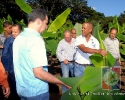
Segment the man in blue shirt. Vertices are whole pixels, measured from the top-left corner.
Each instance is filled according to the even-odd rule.
[[[14,38],[15,38],[21,33],[22,29],[21,25],[17,24],[14,24],[12,27],[12,35],[9,36],[11,37],[6,38],[4,42],[4,48],[3,48],[1,60],[3,65],[5,69],[8,73],[8,80],[10,87],[11,92],[10,95],[7,100],[12,100],[17,99],[15,100],[20,100],[20,99],[17,93],[16,89],[16,85],[14,72],[13,65],[13,53],[12,49]]]
[[[17,91],[21,98],[21,100],[49,100],[48,83],[48,82],[57,84],[61,84],[67,87],[68,89],[72,87],[68,86],[54,76],[47,72],[48,70],[47,66],[48,64],[46,55],[46,51],[45,44],[43,39],[40,35],[41,32],[42,34],[44,30],[47,29],[48,17],[45,11],[38,8],[33,10],[32,10],[31,14],[28,17],[28,28],[25,28],[23,32],[15,39],[13,46],[13,55],[14,69],[16,81]]]

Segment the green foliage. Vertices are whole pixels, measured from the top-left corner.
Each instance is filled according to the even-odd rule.
[[[69,21],[66,22],[66,20],[68,16],[69,15],[71,10],[69,9],[71,8],[68,8],[62,13],[53,21],[51,23],[49,26],[48,30],[43,33],[42,36],[44,38],[46,38],[45,41],[47,49],[47,52],[49,52],[53,55],[57,54],[56,53],[56,49],[59,41],[63,38],[63,34],[65,30],[70,29],[73,27],[72,23]]]
[[[0,18],[0,34],[4,31],[3,28],[3,23],[6,21],[12,22],[13,24],[13,21],[10,15],[8,15],[7,18],[4,18],[4,16],[1,20]]]
[[[82,34],[82,24],[78,23],[77,22],[74,26],[74,27],[76,30],[76,35],[78,36]]]
[[[114,65],[115,61],[116,61],[112,55],[108,52],[108,55],[106,57],[102,57],[102,56],[98,54],[94,54],[91,56],[90,57],[91,62],[92,62],[95,67],[91,67],[87,66],[84,72],[84,76],[82,77],[75,77],[75,79],[72,78],[70,79],[73,79],[72,81],[70,80],[70,82],[68,77],[68,79],[64,78],[66,79],[59,79],[61,80],[68,84],[69,86],[73,81],[73,80],[77,80],[76,79],[77,78],[81,78],[81,80],[77,81],[78,82],[74,84],[73,88],[69,90],[62,95],[61,100],[67,99],[70,100],[101,100],[99,99],[106,100],[112,100],[116,99],[117,100],[119,97],[122,100],[124,100],[125,98],[123,95],[117,95],[117,97],[112,94],[118,93],[121,91],[114,91],[106,90],[102,90],[101,83],[101,78],[102,80],[101,76],[102,72],[101,73],[101,68],[106,67],[112,67]],[[102,35],[103,31],[102,32],[99,24],[96,24],[94,28],[93,35],[97,38],[100,43],[100,47],[101,49],[105,49],[106,51],[106,49],[102,40],[102,37],[104,38],[104,36],[102,36]],[[122,43],[122,48],[125,48],[123,44]],[[67,96],[70,94],[72,94],[72,96]],[[116,19],[115,21],[117,22]],[[123,51],[122,52],[124,55]],[[121,52],[121,49],[120,50]],[[98,94],[99,93],[101,94]]]
[[[49,27],[47,31],[47,32],[51,32],[56,33],[57,29],[58,29],[64,24],[66,20],[68,15],[70,14],[71,10],[72,9],[68,8],[66,10],[57,17]]]
[[[88,67],[90,66],[86,67],[84,74],[84,76],[71,78],[58,78],[62,81],[71,86],[72,86],[72,88],[64,93],[61,98],[61,100],[101,100],[99,99],[106,100],[124,100],[125,98],[123,94],[121,95],[120,91],[118,90],[112,90],[114,91],[107,90],[103,90],[101,86],[101,80],[102,82],[101,78],[102,80],[101,76],[102,74],[101,70],[101,66],[100,68],[96,67]],[[116,94],[118,95],[113,95]]]
[[[24,1],[26,0],[15,0],[15,1],[20,8],[25,12],[28,14],[30,14],[32,10],[32,8]]]

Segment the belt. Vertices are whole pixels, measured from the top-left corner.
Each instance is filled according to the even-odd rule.
[[[67,61],[73,63],[75,62],[73,61]],[[63,63],[63,61],[60,62]]]
[[[84,66],[92,66],[94,64],[80,64],[76,62],[74,63]]]
[[[75,62],[73,61],[67,61],[70,62]]]

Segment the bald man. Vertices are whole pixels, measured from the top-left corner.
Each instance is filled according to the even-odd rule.
[[[76,50],[75,49],[75,40],[76,39],[72,38],[72,34],[70,30],[66,30],[64,33],[64,39],[61,40],[58,45],[56,52],[56,54],[61,64],[62,73],[62,77],[69,77],[69,70],[71,73],[72,78],[74,75],[74,55]],[[67,89],[64,87],[62,87],[62,92],[65,92]]]
[[[93,24],[89,22],[86,22],[82,24],[82,35],[78,36],[76,39],[75,45],[76,47],[75,63],[74,71],[74,75],[77,76],[82,76],[84,75],[84,71],[87,65],[88,66],[92,66],[92,62],[90,61],[89,56],[90,56],[95,53],[97,53],[103,56],[104,56],[108,53],[104,50],[100,49],[100,45],[97,39],[91,34],[93,29]]]

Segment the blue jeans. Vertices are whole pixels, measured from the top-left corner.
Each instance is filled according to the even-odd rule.
[[[75,63],[74,72],[75,77],[79,76],[83,76],[84,74],[85,66]]]
[[[30,97],[28,97],[20,96],[21,100],[49,100],[49,92],[47,92],[36,96]]]
[[[63,64],[65,63],[61,62],[62,76],[62,77],[66,77],[64,78],[69,77],[69,71],[70,71],[72,78],[74,75],[74,63],[70,62],[67,64]],[[67,88],[63,86],[62,87],[62,92],[68,91],[67,90]]]
[[[62,77],[69,77],[69,70],[71,73],[72,78],[74,75],[74,63],[69,62],[68,64],[63,64],[65,63],[61,62],[62,75]]]

